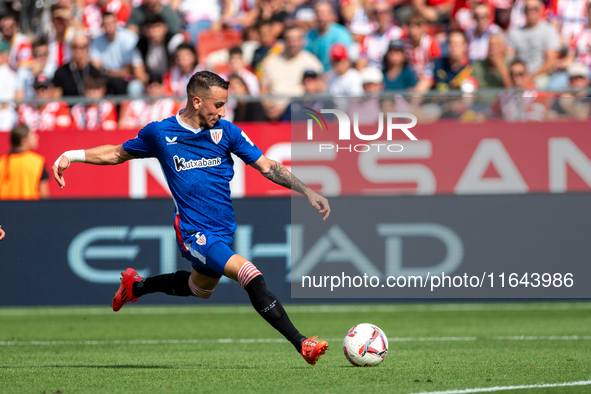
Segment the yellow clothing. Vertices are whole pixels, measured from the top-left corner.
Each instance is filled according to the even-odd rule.
[[[39,185],[44,171],[45,159],[43,156],[31,151],[16,153],[0,156],[0,199],[40,199]]]

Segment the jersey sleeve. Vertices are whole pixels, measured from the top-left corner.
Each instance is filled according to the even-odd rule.
[[[251,164],[255,162],[262,156],[262,152],[250,139],[246,134],[246,133],[236,126],[234,124],[228,123],[231,137],[231,144],[230,146],[231,152],[235,154],[247,164]]]
[[[156,157],[157,153],[156,137],[157,131],[157,122],[152,122],[141,129],[137,136],[133,139],[126,141],[123,145],[123,149],[136,158],[143,158]]]

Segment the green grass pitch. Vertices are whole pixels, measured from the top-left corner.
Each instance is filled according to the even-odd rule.
[[[525,393],[591,393],[591,302],[558,302],[554,303],[402,304],[314,305],[286,305],[287,310],[296,326],[305,335],[316,335],[329,341],[330,349],[315,367],[307,365],[291,346],[248,306],[186,306],[151,307],[131,303],[115,314],[108,307],[48,308],[0,308],[0,393],[228,393],[232,392],[371,393],[415,393],[441,391],[450,392],[491,387],[533,385],[538,387],[496,392]],[[374,323],[383,329],[390,340],[389,354],[380,366],[372,368],[355,368],[343,357],[342,340],[349,327],[362,322]],[[582,382],[577,386],[539,387],[543,385]]]

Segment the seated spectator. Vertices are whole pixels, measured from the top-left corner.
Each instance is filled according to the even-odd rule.
[[[266,58],[262,65],[261,93],[277,94],[281,95],[298,96],[304,94],[302,83],[301,83],[304,72],[308,70],[313,70],[320,74],[323,70],[323,66],[319,59],[309,52],[303,49],[304,42],[302,29],[295,27],[287,28],[284,33],[285,49],[283,53],[279,55],[273,55]],[[288,115],[286,109],[290,101],[282,99],[280,100],[267,100],[263,102],[268,118],[272,120],[276,120],[281,119],[284,114]]]
[[[380,110],[380,99],[376,96],[384,90],[383,77],[383,71],[378,68],[368,67],[361,70],[360,75],[361,76],[363,89],[365,96],[361,98],[352,99],[348,111],[349,118],[353,121],[355,121],[355,114],[357,114],[357,125],[377,125],[378,123]]]
[[[0,81],[2,81],[2,87],[0,90],[0,131],[6,132],[11,130],[16,123],[17,119],[17,116],[13,105],[5,102],[15,100],[16,85],[15,81],[16,75],[9,65],[9,59],[10,47],[5,41],[0,41]]]
[[[366,36],[372,33],[375,29],[375,22],[369,18],[368,12],[371,13],[370,8],[370,0],[346,0],[340,2],[340,15],[343,20],[346,27],[352,34],[355,40],[355,36]],[[309,7],[308,9],[309,17],[313,23],[315,19],[313,5],[306,3]],[[313,26],[309,26],[311,29]]]
[[[58,129],[69,128],[71,125],[71,119],[69,106],[65,102],[59,101],[49,101],[44,104],[28,103],[20,104],[18,108],[18,122],[22,125],[26,125],[29,129],[37,131],[52,131]],[[44,75],[40,75],[34,82],[35,100],[51,100],[54,96],[53,85],[49,79]]]
[[[34,131],[29,129],[25,126],[20,125],[15,127],[11,130],[10,139],[11,150],[8,153],[0,157],[0,190],[0,200],[36,200],[49,198],[49,176],[45,167],[46,161],[44,157],[33,151],[39,148],[39,141],[38,134]]]
[[[332,67],[326,74],[327,84],[327,90],[330,95],[341,96],[359,96],[363,94],[363,85],[360,73],[355,68],[351,67],[351,62],[348,57],[347,47],[344,44],[336,43],[331,47],[330,55]]]
[[[80,103],[73,106],[71,111],[73,127],[82,130],[114,130],[117,126],[117,114],[116,105],[112,102],[104,99],[107,90],[105,82],[102,77],[94,77],[90,76],[84,78],[84,90],[86,98],[96,101],[91,104]]]
[[[138,39],[137,36],[126,29],[118,27],[116,15],[107,12],[103,14],[103,25],[104,33],[95,39],[91,45],[90,54],[92,64],[107,78],[107,90],[110,94],[121,95],[126,94],[134,96],[140,96],[143,91],[143,84],[148,78],[141,58],[137,56],[134,50]]]
[[[239,75],[233,74],[229,76],[230,88],[230,95],[229,102],[233,117],[233,122],[244,122],[267,121],[264,108],[259,101],[243,101],[233,96],[250,96],[249,87]]]
[[[509,46],[517,59],[521,60],[525,63],[530,76],[539,89],[545,89],[549,80],[549,74],[552,70],[555,64],[560,46],[560,40],[558,32],[554,26],[541,19],[542,9],[543,5],[541,0],[525,0],[525,16],[526,22],[525,26],[518,28],[512,28],[509,33]]]
[[[75,30],[72,25],[70,11],[66,8],[57,4],[51,5],[51,14],[53,29],[52,33],[49,35],[47,43],[49,52],[47,62],[48,67],[51,67],[52,71],[45,74],[51,79],[55,70],[70,61],[71,58],[70,43],[75,33]]]
[[[334,108],[335,104],[332,100],[325,98],[317,98],[313,95],[326,95],[326,87],[325,80],[315,70],[308,70],[303,73],[302,84],[304,88],[305,94],[302,99],[292,100],[291,106],[291,120],[302,121],[306,121],[309,117],[306,112],[303,111],[304,108],[310,108],[319,112],[321,109]]]
[[[506,47],[503,36],[498,33],[490,35],[488,49],[488,55],[486,59],[477,61],[473,64],[473,69],[472,76],[477,79],[480,89],[491,88],[510,88],[512,85],[508,65],[508,60]]]
[[[262,77],[261,72],[261,64],[267,55],[275,55],[281,53],[284,49],[282,45],[278,44],[272,32],[271,24],[269,21],[260,23],[257,27],[259,36],[259,47],[254,51],[251,68],[255,74],[259,79]]]
[[[474,7],[474,18],[475,22],[474,26],[466,31],[469,45],[469,57],[471,61],[477,61],[486,59],[488,52],[489,39],[492,34],[499,33],[501,32],[501,28],[493,23],[491,23],[489,6],[484,3],[476,3]]]
[[[420,13],[416,12],[408,18],[408,37],[403,40],[405,44],[408,63],[418,79],[423,75],[425,68],[435,59],[440,58],[442,54],[439,43],[431,36],[427,33],[425,28],[426,20]]]
[[[320,59],[325,70],[330,69],[330,60],[329,56],[331,47],[336,43],[340,43],[348,47],[352,45],[353,41],[350,32],[344,27],[336,22],[337,18],[334,11],[333,4],[325,0],[320,0],[315,5],[315,9],[317,21],[317,28],[309,32],[307,36],[308,43],[306,49]]]
[[[178,97],[182,97],[186,96],[186,87],[191,77],[197,72],[203,70],[203,67],[199,65],[197,55],[193,46],[185,43],[178,46],[175,53],[175,65],[165,74],[163,79],[164,87],[164,94]]]
[[[569,67],[567,71],[569,83],[569,92],[562,93],[552,106],[548,117],[554,119],[559,118],[573,118],[579,120],[587,120],[591,113],[591,96],[589,93],[589,71],[582,63],[572,63]]]
[[[543,121],[550,106],[550,96],[537,91],[535,84],[531,81],[531,77],[528,73],[525,63],[519,60],[515,60],[510,66],[510,71],[511,81],[515,90],[508,91],[500,93],[497,101],[488,111],[489,117],[499,116],[508,121]]]
[[[159,74],[164,75],[170,66],[171,59],[177,48],[180,44],[184,42],[184,36],[181,34],[175,34],[168,29],[167,25],[160,15],[148,15],[145,19],[142,29],[143,33],[137,43],[137,48],[142,59],[147,73],[150,74]]]
[[[469,63],[467,55],[467,42],[465,34],[458,30],[451,30],[447,35],[448,56],[444,58],[435,59],[424,72],[416,86],[416,92],[425,92],[432,88],[441,91],[446,91],[450,89],[460,89],[463,83],[467,82],[471,76],[472,68]]]
[[[314,9],[314,0],[302,0],[290,11],[285,21],[286,26],[296,26],[301,28],[302,30],[307,31],[315,27],[316,16]],[[346,14],[342,8],[347,1],[341,1],[341,15],[346,22],[350,22],[352,19],[348,19]],[[372,29],[366,29],[364,34],[368,34]],[[347,24],[348,29],[353,32],[351,25]],[[361,8],[365,9],[363,4]],[[363,2],[366,0],[361,0],[359,1]],[[365,16],[365,17],[367,21],[367,16]],[[363,11],[364,15],[365,11]]]
[[[53,82],[55,89],[55,97],[70,96],[84,96],[85,94],[83,81],[86,77],[101,78],[101,74],[99,70],[92,65],[90,61],[89,48],[89,40],[87,36],[81,33],[77,33],[71,41],[70,48],[72,52],[72,59],[67,63],[57,69],[54,75]]]
[[[16,89],[15,100],[30,100],[34,98],[35,94],[33,86],[35,79],[41,76],[44,76],[50,79],[52,78],[55,72],[54,66],[48,62],[49,51],[47,42],[43,39],[38,39],[33,44],[33,60],[29,67],[22,67],[17,70],[16,77]]]
[[[406,55],[404,42],[401,40],[393,40],[389,45],[388,50],[383,58],[383,65],[384,81],[385,85],[384,90],[404,90],[415,86],[418,81],[413,71],[408,64],[408,61]]]
[[[148,123],[159,121],[176,115],[180,109],[180,105],[178,101],[172,98],[164,97],[164,89],[162,77],[158,75],[151,75],[145,89],[147,99],[137,99],[126,102],[122,105],[121,118],[119,123],[120,127],[125,129],[132,128],[140,129]]]
[[[253,96],[260,96],[260,90],[258,78],[251,72],[247,69],[245,64],[243,60],[243,56],[242,51],[239,47],[234,47],[229,50],[229,74],[239,76],[242,80],[248,87],[249,94]]]
[[[10,46],[9,59],[9,65],[15,72],[20,66],[27,65],[32,61],[32,45],[30,40],[23,34],[19,31],[20,27],[17,16],[13,13],[10,13],[0,18],[0,32],[2,33],[3,39]]]
[[[127,28],[138,35],[144,27],[144,25],[148,19],[149,15],[155,16],[159,16],[164,24],[167,26],[167,31],[174,35],[181,29],[181,21],[178,14],[168,6],[163,4],[160,0],[145,0],[143,4],[133,9],[127,23]]]
[[[387,2],[380,2],[373,5],[373,12],[377,21],[377,29],[364,39],[361,49],[360,59],[357,61],[356,68],[361,70],[368,66],[381,69],[383,66],[383,59],[388,49],[388,45],[392,40],[401,38],[403,34],[402,29],[395,24],[392,7]]]
[[[563,47],[568,47],[573,38],[581,33],[586,26],[587,20],[586,15],[590,3],[586,0],[550,0],[547,12],[549,21],[558,31],[561,38],[561,43]]]
[[[454,6],[455,0],[410,0],[411,4],[415,10],[421,14],[429,23],[444,23],[449,21],[449,18]]]
[[[285,22],[288,15],[285,9],[285,2],[278,0],[260,0],[258,3],[256,21],[255,23],[270,22],[271,26],[271,34],[277,39],[281,36],[285,27]]]
[[[114,14],[118,22],[118,26],[125,27],[131,12],[131,6],[124,0],[96,0],[95,4],[91,1],[86,2],[88,5],[84,8],[82,20],[85,33],[94,39],[102,33],[101,25],[102,21],[102,14],[108,12]]]

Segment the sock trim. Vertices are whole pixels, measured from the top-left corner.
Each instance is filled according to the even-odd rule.
[[[199,287],[192,282],[191,277],[189,277],[188,280],[188,284],[192,294],[197,297],[200,298],[205,299],[209,298],[212,294],[214,290],[206,290]]]
[[[251,280],[257,276],[262,275],[262,273],[250,262],[246,262],[241,268],[238,273],[238,282],[244,289]]]

